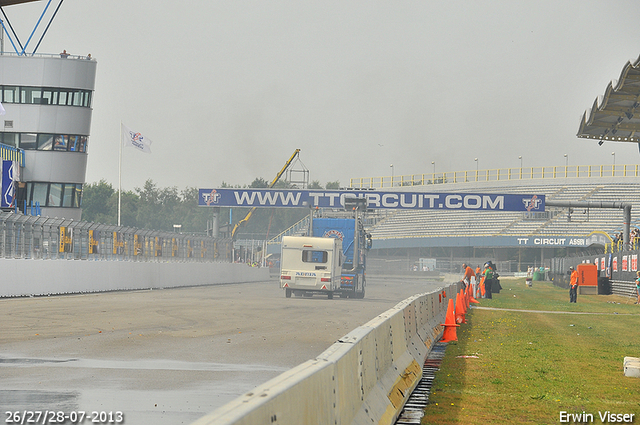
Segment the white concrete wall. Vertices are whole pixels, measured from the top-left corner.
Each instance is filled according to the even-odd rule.
[[[169,263],[114,261],[58,260],[0,259],[1,278],[0,283],[0,297],[76,293],[188,286],[193,286],[226,283],[257,282],[269,280],[269,268],[253,268],[244,264],[187,262],[183,263]]]
[[[460,289],[457,284],[452,284],[432,293],[417,295],[406,300],[346,335],[315,359],[306,362],[256,388],[197,421],[192,425],[244,425],[267,424],[292,425],[308,424],[327,425],[390,425],[394,423],[411,393],[422,377],[422,366],[431,348],[441,335],[449,299],[443,294],[454,295]]]

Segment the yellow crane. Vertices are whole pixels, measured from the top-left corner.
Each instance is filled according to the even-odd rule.
[[[293,162],[299,155],[300,149],[296,149],[290,158],[286,162],[282,169],[278,173],[268,187],[273,188],[282,176]],[[236,232],[244,225],[247,223],[256,209],[256,207],[253,207],[244,218],[237,223],[234,227],[231,235],[233,240],[235,238]]]

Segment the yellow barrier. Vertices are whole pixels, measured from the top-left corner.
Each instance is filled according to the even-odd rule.
[[[376,188],[406,186],[419,186],[437,184],[450,184],[470,182],[484,182],[497,181],[550,179],[569,178],[640,177],[640,165],[578,165],[574,166],[562,166],[515,168],[493,169],[465,171],[454,171],[448,172],[372,177],[350,179],[350,188]]]

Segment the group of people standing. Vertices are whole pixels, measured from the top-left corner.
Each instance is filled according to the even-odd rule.
[[[474,297],[479,297],[491,299],[492,297],[492,293],[496,292],[493,287],[500,284],[497,280],[498,275],[495,270],[495,266],[490,260],[484,264],[483,270],[478,266],[475,271],[468,265],[466,263],[462,265],[464,271],[464,275],[461,281],[466,285],[472,285],[473,293]]]

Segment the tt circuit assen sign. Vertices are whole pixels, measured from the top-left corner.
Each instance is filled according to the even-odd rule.
[[[346,198],[367,198],[367,207],[371,209],[406,209],[429,210],[446,210],[539,212],[544,211],[545,203],[545,195],[453,193],[395,192],[372,191],[324,190],[252,189],[199,189],[199,206],[212,207],[295,207],[344,208]]]

